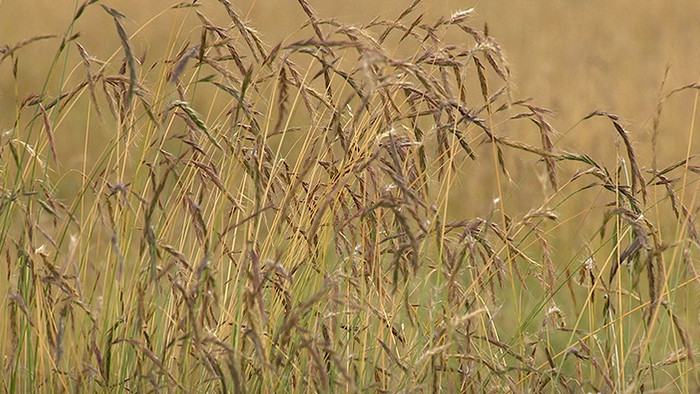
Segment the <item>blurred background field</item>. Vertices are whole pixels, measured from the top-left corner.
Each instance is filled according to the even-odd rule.
[[[605,157],[614,157],[616,149],[608,124],[602,121],[577,123],[586,115],[596,110],[603,110],[620,116],[632,134],[641,160],[651,162],[651,146],[652,122],[661,93],[660,87],[668,66],[667,90],[696,82],[700,75],[700,42],[700,24],[695,22],[700,10],[700,3],[690,0],[673,2],[597,1],[549,0],[535,2],[502,0],[474,2],[440,0],[421,5],[416,13],[425,15],[424,20],[432,20],[459,10],[476,8],[471,24],[482,29],[486,24],[490,33],[501,44],[511,65],[514,85],[513,98],[532,98],[532,103],[554,111],[550,122],[559,133],[556,144],[560,148],[575,147],[583,151],[595,150]],[[176,2],[144,2],[131,0],[108,5],[113,6],[128,15],[124,26],[133,36],[134,52],[154,63],[161,56],[175,56],[185,43],[195,44],[199,39],[198,21],[194,15],[167,9]],[[37,35],[62,34],[76,5],[68,0],[31,2],[5,0],[0,15],[0,42],[9,45]],[[269,45],[285,40],[291,42],[302,37],[298,31],[306,20],[303,10],[293,1],[246,1],[236,5]],[[49,64],[48,57],[58,38],[31,44],[18,54],[18,83],[7,76],[0,81],[0,105],[10,109],[21,98],[14,93],[40,92]],[[674,96],[664,108],[657,151],[661,157],[685,153],[690,140],[692,153],[700,151],[700,139],[688,139],[693,100],[689,93]],[[358,0],[351,2],[320,2],[313,4],[321,18],[334,19],[359,26],[375,19],[393,19],[411,2]],[[75,30],[91,56],[104,59],[119,53],[121,47],[109,15],[97,8],[89,8],[85,19],[78,21]],[[204,1],[199,9],[215,22],[225,23],[227,16],[218,3]],[[58,150],[69,157],[76,145],[59,143],[71,139],[70,131],[64,131],[58,143]],[[72,74],[76,79],[82,77],[77,51],[73,51]],[[13,118],[5,115],[0,121],[0,129],[7,130],[12,126]],[[0,67],[0,72],[8,76],[13,65],[7,60]],[[521,137],[523,133],[505,126],[507,132]],[[94,143],[98,146],[103,141],[96,132]]]
[[[696,38],[700,33],[697,17],[700,13],[700,2],[689,0],[669,2],[657,0],[640,3],[636,1],[568,0],[495,0],[476,2],[448,0],[435,0],[419,9],[430,20],[475,6],[476,17],[471,24],[478,27],[487,22],[492,36],[498,39],[508,55],[514,74],[518,97],[533,97],[539,105],[557,111],[553,121],[558,130],[565,130],[593,110],[602,109],[619,115],[629,122],[636,134],[648,135],[651,115],[658,100],[658,90],[666,68],[670,67],[669,87],[676,87],[696,81],[700,74],[700,43]],[[50,1],[46,0],[35,1],[3,0],[0,16],[0,41],[4,44],[12,44],[39,34],[61,34],[74,11],[75,3],[67,0]],[[258,1],[237,2],[241,13],[253,22],[267,43],[275,43],[292,35],[307,19],[295,1]],[[358,0],[350,2],[319,1],[312,4],[322,18],[332,18],[359,25],[378,17],[395,18],[411,2]],[[193,25],[181,25],[183,16],[172,11],[165,13],[134,38],[136,53],[160,53],[171,40],[173,32],[194,42],[199,34]],[[121,48],[108,15],[98,9],[89,9],[90,17],[80,21],[76,29],[83,32],[85,46],[99,59],[112,54]],[[47,65],[43,54],[56,43],[46,42],[27,47],[21,57],[21,82],[28,90],[40,87]],[[133,29],[143,25],[176,1],[125,1],[105,3],[124,12],[130,19],[125,25]],[[667,111],[666,134],[686,133],[690,109],[687,99]],[[1,102],[5,108],[14,101],[12,79],[2,78]],[[218,5],[206,3],[203,12],[214,20],[227,18]],[[574,133],[577,144],[589,142],[598,134],[587,129]],[[2,72],[7,75],[11,64],[4,63]],[[5,118],[0,126],[7,128],[12,120]],[[662,149],[674,149],[673,145]]]
[[[194,67],[194,55],[182,76],[184,89],[167,79],[189,48],[201,43],[202,22],[191,8],[172,8],[174,1],[103,1],[85,8],[67,50],[53,58],[80,2],[0,0],[0,45],[7,48],[35,36],[55,35],[20,48],[0,64],[0,143],[25,139],[36,146],[43,163],[15,165],[8,149],[3,150],[3,244],[8,282],[0,285],[6,301],[0,312],[47,318],[46,329],[23,321],[26,338],[37,338],[38,362],[35,355],[6,358],[3,372],[22,382],[22,366],[36,362],[38,372],[62,369],[52,364],[67,311],[77,316],[70,337],[77,345],[62,359],[82,360],[85,370],[65,373],[76,386],[328,390],[328,382],[341,382],[334,388],[359,389],[693,389],[699,377],[689,339],[700,335],[697,301],[698,236],[691,218],[697,214],[697,89],[684,90],[664,99],[674,89],[700,81],[700,1],[455,0],[423,1],[403,23],[422,15],[424,24],[474,7],[466,24],[495,39],[504,50],[513,77],[509,85],[487,65],[491,94],[501,86],[511,86],[508,99],[530,98],[535,107],[509,107],[492,117],[490,108],[477,112],[503,140],[530,144],[525,151],[507,145],[502,159],[509,175],[500,169],[494,141],[483,136],[481,127],[464,126],[478,159],[472,161],[454,139],[448,153],[425,141],[439,153],[428,161],[429,193],[416,186],[416,202],[383,172],[395,157],[382,157],[393,132],[380,129],[389,123],[380,110],[352,113],[348,104],[348,128],[357,127],[357,158],[320,136],[329,112],[306,114],[300,100],[288,118],[289,131],[280,134],[272,123],[287,112],[274,104],[282,66],[261,64],[248,52],[243,61],[254,65],[250,107],[258,111],[265,136],[253,135],[250,123],[226,138],[236,100],[209,82],[246,83],[244,75],[228,77],[210,64]],[[87,78],[75,41],[81,44],[93,59],[93,72],[105,61],[104,76],[129,75],[113,17],[97,4],[114,7],[139,62],[137,81],[145,87],[133,113],[123,109],[125,121],[109,113],[103,94],[94,103],[84,88],[69,107],[49,108],[52,142],[28,101],[45,90],[44,105]],[[312,37],[303,1],[230,1],[268,49]],[[395,20],[413,2],[368,0],[310,2],[319,17],[361,27],[377,19]],[[27,283],[21,261],[34,259],[39,290],[59,285],[87,289],[78,297],[71,292],[72,308],[23,288]],[[215,25],[225,27],[234,45],[248,51],[221,2],[204,0],[197,9]],[[484,103],[473,62],[462,66],[469,93],[461,104],[476,112]],[[417,45],[392,46],[391,37],[383,49],[398,60],[420,53]],[[438,44],[473,47],[472,37],[449,29]],[[582,120],[597,109],[619,116],[631,145],[605,116]],[[279,198],[307,175],[306,199]],[[556,157],[560,190],[553,190],[544,157]],[[541,113],[555,130],[550,148],[536,123]],[[420,269],[403,269],[404,283],[399,278],[399,264],[420,252]],[[111,374],[104,361],[105,350],[134,346],[116,355]],[[351,89],[336,80],[331,99],[338,104]],[[463,250],[464,261],[452,266],[458,249],[474,237],[484,242]],[[351,49],[333,64],[357,71]],[[338,177],[358,171],[360,158],[370,155],[368,174]],[[643,199],[634,170],[638,162],[649,193]],[[0,328],[0,344],[16,340],[16,329]],[[398,166],[408,178],[419,167],[408,158]],[[152,240],[147,230],[153,212],[160,238]],[[70,387],[61,378],[46,378],[44,387]],[[251,162],[290,184],[251,171]],[[306,154],[316,160],[308,173],[300,170]],[[679,164],[665,173],[670,179],[654,178],[654,170]],[[195,133],[201,120],[217,138]],[[78,219],[56,213],[61,201]],[[303,239],[318,230],[322,245]],[[392,212],[388,195],[404,201]],[[231,372],[216,370],[232,356]],[[288,202],[291,219],[275,204]],[[61,277],[46,260],[63,266]],[[258,155],[266,145],[275,158]],[[258,258],[266,277],[259,283]],[[223,60],[232,75],[240,70]],[[505,102],[505,95],[493,99],[499,105]]]

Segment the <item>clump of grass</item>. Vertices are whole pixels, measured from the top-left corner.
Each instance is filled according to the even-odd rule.
[[[527,100],[514,99],[510,69],[500,45],[485,31],[469,26],[472,9],[429,22],[417,14],[418,0],[393,20],[378,19],[358,27],[319,17],[307,1],[298,1],[309,20],[300,30],[309,37],[269,47],[229,0],[218,3],[231,21],[218,26],[193,4],[180,4],[160,17],[185,12],[192,20],[196,44],[173,37],[170,51],[154,61],[138,54],[123,12],[103,6],[116,25],[113,45],[120,56],[95,60],[72,27],[96,1],[82,3],[59,44],[51,72],[66,64],[58,85],[47,75],[45,89],[18,100],[14,125],[0,140],[3,161],[0,244],[7,271],[0,338],[4,354],[1,384],[6,391],[46,390],[227,391],[592,391],[691,390],[699,385],[692,338],[697,337],[697,306],[691,298],[698,286],[697,177],[696,157],[658,158],[647,167],[635,153],[635,136],[618,116],[597,110],[582,120],[603,117],[612,122],[612,139],[619,147],[610,169],[596,153],[558,147],[549,111]],[[23,47],[50,37],[38,36],[2,49],[2,60],[19,58]],[[662,143],[660,120],[662,99],[654,123],[654,144]],[[65,124],[85,126],[85,134],[68,130]],[[665,96],[697,87],[694,83]],[[465,195],[452,192],[465,184]],[[84,141],[82,154],[74,141]]]

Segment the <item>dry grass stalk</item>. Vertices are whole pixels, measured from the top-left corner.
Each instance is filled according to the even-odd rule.
[[[559,147],[550,112],[526,99],[512,100],[511,72],[502,48],[487,31],[468,26],[473,10],[460,11],[432,22],[419,11],[426,3],[415,0],[396,18],[354,26],[320,16],[306,0],[297,1],[308,21],[300,30],[306,37],[268,47],[230,1],[220,0],[233,28],[217,27],[196,4],[177,4],[171,12],[195,12],[195,38],[170,37],[180,53],[160,56],[150,65],[132,54],[142,37],[126,35],[123,14],[104,6],[115,22],[124,60],[102,63],[76,42],[85,73],[59,90],[25,94],[13,132],[0,140],[0,152],[11,154],[0,199],[0,247],[7,263],[8,323],[0,327],[0,341],[8,345],[7,380],[12,391],[41,385],[52,390],[303,391],[617,391],[663,387],[685,377],[690,385],[697,374],[692,346],[696,331],[684,300],[685,285],[699,281],[694,269],[698,239],[693,205],[678,194],[697,180],[694,157],[675,159],[659,171],[654,160],[644,180],[633,137],[617,116],[599,110],[590,115],[608,118],[624,145],[632,174],[629,186],[620,181],[621,166],[609,171],[602,153]],[[65,130],[48,115],[70,120],[83,102],[98,114],[105,101],[115,119],[102,119],[103,126],[114,129],[97,153],[89,146],[76,187],[66,188],[69,171],[49,172],[44,155],[55,161]],[[537,162],[543,162],[551,189],[537,202],[530,177]],[[523,118],[533,123],[540,133],[528,138],[516,132]],[[35,39],[2,49],[3,60]],[[69,31],[59,45],[60,50],[79,36]],[[662,339],[673,331],[683,348]],[[79,7],[75,19],[96,1],[88,0]],[[661,129],[661,99],[653,128]],[[663,97],[698,86],[692,83]],[[660,349],[641,359],[644,349]],[[509,179],[497,185],[500,171]],[[670,235],[674,225],[685,235]],[[100,80],[104,96],[94,92]]]

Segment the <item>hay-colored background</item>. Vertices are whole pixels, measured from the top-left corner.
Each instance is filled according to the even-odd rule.
[[[564,130],[594,109],[604,109],[626,118],[633,132],[647,133],[665,68],[670,65],[669,88],[696,81],[700,75],[700,25],[700,2],[693,0],[664,1],[548,0],[504,0],[474,1],[440,0],[431,2],[431,8],[421,5],[426,22],[459,10],[475,7],[477,13],[475,27],[488,23],[490,33],[499,40],[509,55],[519,96],[533,97],[538,104],[558,111],[554,124]],[[0,3],[0,44],[12,44],[38,34],[60,34],[65,30],[76,3],[69,0],[45,0],[39,1],[5,0]],[[271,45],[293,33],[307,19],[296,1],[234,1]],[[356,0],[351,2],[311,1],[321,17],[338,19],[359,24],[380,16],[393,19],[411,2],[399,1]],[[80,41],[97,58],[108,55],[120,49],[111,20],[100,8],[90,7],[76,29],[82,33]],[[182,13],[170,11],[165,13],[134,38],[137,53],[148,51],[156,54],[182,22]],[[130,17],[126,25],[131,33],[176,1],[101,1]],[[46,64],[32,64],[38,59],[47,60],[44,51],[54,50],[56,43],[48,41],[27,47],[19,53],[22,85],[39,89]],[[0,69],[0,101],[4,109],[14,101],[10,64],[6,61]],[[668,134],[689,123],[691,103],[677,105],[666,113],[666,118],[680,118],[667,124]],[[225,13],[217,2],[206,1],[203,6],[208,16]],[[196,41],[198,33],[186,25],[180,34]],[[3,116],[0,125],[6,129],[11,125],[11,117]],[[586,135],[577,137],[579,143],[586,139]]]
[[[410,19],[424,13],[423,23],[433,23],[438,17],[474,7],[476,12],[469,24],[481,28],[487,24],[490,34],[500,42],[508,56],[514,76],[515,98],[533,97],[532,103],[556,111],[550,122],[559,132],[556,147],[578,152],[590,152],[609,169],[615,168],[617,155],[622,151],[610,122],[598,119],[577,123],[594,110],[604,110],[621,116],[632,137],[639,162],[652,163],[652,122],[666,68],[670,69],[664,92],[699,80],[700,72],[700,26],[700,2],[693,0],[639,2],[635,1],[513,0],[468,1],[440,0],[422,3]],[[100,1],[128,16],[124,26],[131,38],[136,56],[147,58],[140,71],[147,84],[153,85],[158,74],[147,69],[173,57],[186,46],[198,44],[201,23],[192,11],[170,9],[177,1]],[[37,35],[52,34],[62,37],[79,3],[71,0],[35,1],[5,0],[0,3],[0,45],[11,45]],[[0,131],[12,129],[16,105],[32,93],[40,93],[58,43],[58,37],[30,44],[16,52],[18,77],[13,80],[11,60],[0,65]],[[309,30],[298,33],[307,18],[297,1],[232,1],[239,11],[259,32],[270,47],[280,42],[308,38]],[[660,167],[676,162],[689,153],[700,152],[700,138],[690,139],[695,95],[694,91],[686,91],[666,101],[661,122],[657,156]],[[90,143],[85,148],[86,121],[74,114],[63,121],[56,137],[57,152],[64,168],[80,168],[94,160],[113,131],[103,123],[93,121],[89,127]],[[81,34],[78,40],[93,57],[102,60],[112,58],[110,71],[114,73],[122,55],[122,49],[111,17],[101,7],[89,7],[73,29]],[[491,209],[492,199],[498,195],[491,171],[472,171],[469,166],[460,170],[467,174],[454,182],[450,207],[461,215],[484,215]],[[394,20],[412,1],[357,0],[350,2],[310,1],[320,18],[333,18],[359,25],[377,18]],[[538,207],[546,198],[535,178],[543,169],[533,170],[533,162],[522,162],[511,168],[516,184],[504,190],[507,196],[516,191],[533,198],[509,200],[521,212]],[[84,80],[84,70],[75,47],[71,47],[65,73],[53,72],[49,95],[55,95],[61,78],[69,79],[66,90]],[[202,1],[199,10],[217,24],[229,27],[230,21],[219,1]],[[500,127],[499,132],[517,139],[533,137],[532,130],[513,124]],[[60,190],[69,190],[83,182],[78,172],[63,172]],[[585,206],[568,206],[574,213],[598,204],[590,200]],[[194,103],[204,112],[211,106],[207,103]],[[491,165],[487,161],[470,165]],[[463,204],[465,195],[471,203]]]
[[[615,168],[616,152],[621,150],[611,125],[603,120],[578,121],[594,110],[604,110],[619,115],[632,136],[640,163],[652,163],[651,139],[652,121],[666,67],[670,69],[664,92],[697,81],[700,76],[700,32],[700,2],[693,0],[639,2],[635,1],[511,0],[473,1],[441,0],[421,4],[415,15],[424,14],[424,23],[431,23],[439,17],[474,7],[476,14],[469,24],[481,28],[487,23],[490,34],[498,40],[508,55],[514,77],[515,98],[533,97],[532,103],[556,111],[551,122],[560,133],[555,142],[558,148],[581,152],[592,152],[609,168]],[[176,1],[146,1],[126,0],[99,2],[123,12],[128,18],[124,24],[137,56],[146,56],[148,66],[173,57],[186,46],[198,43],[201,23],[191,11],[169,9]],[[78,4],[70,0],[36,1],[6,0],[0,3],[0,44],[11,45],[37,35],[50,34],[63,35]],[[58,38],[33,43],[17,51],[18,81],[12,79],[12,63],[6,60],[0,67],[0,107],[4,109],[0,121],[0,130],[9,130],[13,126],[15,106],[30,94],[40,92],[58,42]],[[257,0],[232,2],[271,47],[280,41],[307,38],[308,29],[301,36],[298,31],[307,18],[296,1]],[[695,97],[691,90],[673,97],[665,104],[657,150],[659,166],[665,166],[685,156],[691,140],[690,153],[700,152],[700,139],[689,139]],[[120,43],[110,16],[99,7],[89,7],[74,29],[81,34],[78,40],[94,58],[105,60],[113,56],[112,69],[122,55]],[[357,0],[352,2],[310,1],[320,18],[333,18],[359,25],[377,18],[394,20],[412,1]],[[76,122],[75,127],[63,123],[56,142],[59,156],[66,167],[80,168],[111,134],[98,123],[92,126],[87,158],[82,156],[85,120],[72,115],[66,122]],[[491,198],[496,196],[496,189],[489,174],[486,179],[459,179],[452,188],[456,196],[469,191],[472,211],[460,213],[482,215],[490,209]],[[221,4],[214,0],[201,2],[200,10],[216,23],[226,27],[230,23]],[[85,78],[78,52],[72,46],[65,74],[73,78],[66,86],[70,88]],[[515,180],[530,177],[519,183],[531,185],[536,201],[544,198],[533,180],[532,163],[524,163]],[[518,139],[527,138],[533,131],[505,125],[500,132]],[[65,188],[82,181],[76,172],[62,179]],[[62,73],[54,72],[50,92],[54,95]],[[524,210],[536,207],[539,202],[520,201],[517,208]],[[203,111],[210,106],[206,103],[199,103]]]

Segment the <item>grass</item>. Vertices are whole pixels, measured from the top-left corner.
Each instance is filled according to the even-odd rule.
[[[485,30],[471,26],[472,9],[424,21],[418,0],[392,20],[376,19],[358,27],[320,18],[305,0],[297,1],[309,21],[279,44],[269,46],[231,1],[222,0],[200,7],[187,3],[165,10],[142,26],[134,26],[126,14],[92,0],[77,4],[63,35],[32,37],[0,48],[0,66],[9,67],[15,84],[14,124],[1,138],[0,250],[6,263],[0,331],[3,360],[2,388],[9,392],[42,391],[330,392],[341,391],[536,391],[693,391],[700,387],[693,338],[698,338],[698,235],[696,223],[699,166],[692,152],[695,113],[679,141],[689,148],[676,157],[656,156],[668,99],[681,97],[697,106],[697,83],[673,88],[661,84],[648,156],[637,155],[639,142],[621,117],[594,110],[574,127],[603,122],[610,132],[599,140],[613,148],[587,151],[561,146],[549,112],[531,100],[515,98],[510,66],[499,43]],[[40,61],[50,65],[41,90],[24,92],[21,78],[24,49],[50,42],[55,50]],[[161,18],[177,20],[175,31],[190,29],[187,42],[174,32],[162,53],[140,53],[138,33]],[[76,27],[86,17],[108,20],[97,32],[115,51],[110,57],[95,58]],[[205,9],[228,15],[224,23],[206,15]]]

